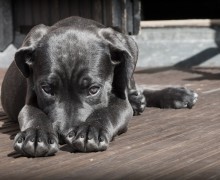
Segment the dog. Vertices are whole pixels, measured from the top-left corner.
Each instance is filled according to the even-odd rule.
[[[184,88],[176,88],[172,87],[154,91],[137,89],[133,76],[134,71],[138,57],[138,47],[134,40],[129,36],[91,20],[78,17],[71,17],[60,21],[52,26],[38,25],[33,28],[26,37],[20,49],[16,52],[14,60],[6,73],[2,86],[1,97],[3,109],[11,120],[19,122],[20,132],[15,136],[14,143],[14,149],[19,153],[28,157],[38,157],[54,155],[59,149],[59,144],[67,144],[71,147],[73,152],[93,152],[106,150],[113,138],[118,135],[127,131],[127,126],[133,115],[137,115],[142,113],[146,107],[173,108],[192,108],[196,101],[198,96],[194,91]]]

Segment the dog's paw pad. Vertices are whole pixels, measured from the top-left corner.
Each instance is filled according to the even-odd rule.
[[[187,105],[187,108],[192,108],[196,103],[198,99],[198,94],[194,92],[192,92],[191,97]]]
[[[16,135],[14,142],[14,149],[19,153],[25,156],[31,157],[35,157],[48,156],[55,154],[58,150],[59,149],[58,144],[58,140],[56,136],[52,133],[46,132],[40,129],[28,128],[26,131],[20,132]]]
[[[130,90],[129,94],[128,95],[129,101],[133,109],[134,113],[134,115],[138,115],[142,113],[144,110],[146,106],[146,101],[145,97],[141,91],[137,90]]]
[[[66,136],[66,143],[70,145],[72,148],[74,152],[93,152],[102,151],[106,150],[109,144],[110,138],[110,136],[108,132],[96,123],[91,123],[89,124],[83,123],[73,130],[70,131]]]

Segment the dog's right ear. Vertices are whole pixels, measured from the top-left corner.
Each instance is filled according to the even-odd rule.
[[[26,37],[20,49],[16,52],[15,57],[15,62],[18,68],[21,72],[25,78],[28,78],[30,74],[31,70],[31,66],[33,63],[33,54],[39,42],[44,36],[46,34],[47,34],[49,27],[48,27],[44,25],[38,25],[34,27],[33,27]]]
[[[113,82],[112,84],[113,90],[120,98],[125,99],[127,91],[130,87],[130,83],[136,64],[138,57],[138,48],[136,43],[131,37],[114,30],[111,28],[102,28],[99,32],[100,37],[102,38],[104,42],[108,45],[109,49],[109,54],[111,61],[115,68],[114,71]]]

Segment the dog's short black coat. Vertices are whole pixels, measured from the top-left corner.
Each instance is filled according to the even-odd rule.
[[[167,88],[159,91],[137,90],[133,78],[133,74],[138,57],[138,48],[134,40],[128,36],[106,27],[94,21],[78,17],[71,17],[61,21],[50,27],[43,25],[35,26],[26,37],[21,48],[16,52],[14,61],[9,68],[5,76],[2,86],[2,104],[5,111],[11,120],[19,122],[21,132],[16,135],[14,142],[14,149],[18,152],[26,156],[48,156],[56,153],[59,148],[59,143],[64,142],[71,146],[73,151],[79,151],[86,152],[106,150],[113,137],[126,131],[129,120],[135,115],[140,114],[146,106],[153,106],[163,108],[181,108],[186,107],[190,108],[194,105],[197,98],[197,94],[190,90],[183,88]]]

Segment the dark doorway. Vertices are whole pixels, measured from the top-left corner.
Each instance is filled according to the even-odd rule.
[[[220,5],[220,1],[207,0],[205,1],[177,1],[165,0],[163,1],[159,0],[155,0],[151,1],[141,0],[142,6],[141,11],[142,9],[142,20],[168,20],[189,19],[219,19],[220,17],[219,9]]]

